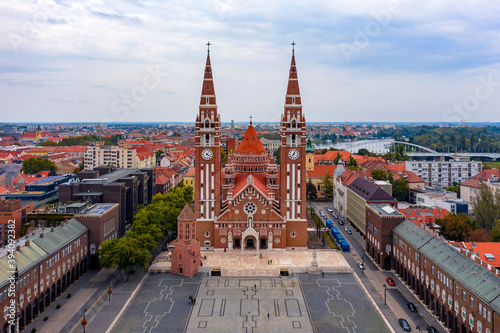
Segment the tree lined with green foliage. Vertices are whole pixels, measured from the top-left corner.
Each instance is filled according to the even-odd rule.
[[[71,137],[63,139],[59,142],[48,141],[40,143],[40,146],[60,146],[83,145],[88,145],[91,143],[101,141],[108,145],[117,145],[119,141],[124,139],[121,134],[112,135],[111,137],[103,137],[93,134],[88,134],[90,135]]]
[[[312,182],[310,178],[306,185],[306,194],[309,199],[312,200],[316,199],[317,195],[316,187]]]
[[[371,177],[376,180],[386,181],[388,180],[388,176],[386,172],[384,170],[378,169],[374,169],[371,173]]]
[[[123,271],[125,282],[129,273],[138,267],[143,269],[147,268],[151,255],[151,251],[155,249],[159,241],[163,239],[169,232],[173,232],[177,230],[177,218],[185,205],[191,203],[193,199],[193,188],[180,183],[166,194],[158,194],[154,196],[151,203],[146,207],[139,207],[137,213],[134,218],[131,228],[123,238],[109,240],[103,243],[99,251],[101,258],[101,265],[106,268],[110,268],[117,267]]]
[[[407,201],[408,199],[409,187],[406,180],[402,177],[397,180],[392,182],[392,188],[393,196],[396,200],[401,201]]]
[[[333,197],[333,179],[332,175],[328,172],[325,176],[321,184],[322,186],[322,194],[328,199],[332,199]]]
[[[57,168],[55,164],[52,160],[44,158],[38,157],[33,157],[23,161],[21,171],[27,174],[36,174],[41,171],[50,171],[50,176],[56,175]]]
[[[469,218],[466,214],[461,213],[459,214],[452,214],[448,215],[443,219],[436,219],[436,224],[441,226],[440,233],[446,238],[453,241],[466,241],[473,230],[473,226]]]
[[[500,220],[500,192],[496,190],[495,195],[488,187],[484,185],[479,188],[477,195],[473,198],[472,202],[473,210],[475,218],[475,223],[478,228],[483,228],[489,231],[493,229],[496,225],[499,218]]]

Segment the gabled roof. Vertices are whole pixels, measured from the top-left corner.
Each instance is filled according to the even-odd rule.
[[[267,154],[267,152],[260,140],[253,126],[250,124],[247,130],[241,141],[233,154],[250,155],[248,154],[256,155]]]
[[[422,179],[417,175],[414,172],[406,170],[402,170],[404,171],[397,171],[393,173],[393,179],[396,180],[403,178],[408,182],[406,183],[424,183],[424,180]]]
[[[381,188],[378,186],[360,177],[358,177],[347,187],[355,193],[367,201],[392,201],[397,202],[396,200]]]
[[[258,189],[263,195],[267,196],[268,192],[266,185],[261,182],[256,176],[251,173],[247,175],[242,179],[242,180],[237,183],[233,190],[233,197],[236,197],[240,191],[244,189],[248,183],[248,179],[251,175],[253,179],[253,183],[252,185]]]
[[[477,179],[485,181],[494,177],[495,177],[498,179],[500,179],[500,169],[486,169],[477,174],[470,178],[475,179]]]
[[[333,177],[335,171],[338,165],[314,165],[314,169],[306,171],[307,177],[312,178],[324,178],[328,172]]]
[[[472,178],[460,183],[460,186],[475,188],[479,188],[482,186],[486,185],[484,181],[480,179],[476,179]]]

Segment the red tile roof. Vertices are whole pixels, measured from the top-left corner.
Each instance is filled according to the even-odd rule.
[[[474,179],[478,179],[481,180],[486,181],[489,179],[495,178],[498,180],[500,177],[500,169],[486,169],[470,178]]]
[[[268,192],[267,187],[254,175],[250,173],[250,174],[246,175],[242,180],[237,183],[233,190],[233,197],[236,197],[239,192],[244,188],[245,188],[248,182],[248,177],[252,176],[253,180],[253,186],[257,188],[263,194],[267,196]]]
[[[310,178],[324,178],[328,172],[333,177],[335,170],[337,167],[337,165],[314,165],[314,169],[312,170],[306,171],[306,176]]]
[[[401,178],[405,178],[408,184],[409,183],[425,183],[423,179],[422,179],[417,175],[413,172],[405,170],[402,171],[393,173],[393,179],[396,180],[397,180]]]
[[[469,250],[471,248],[476,256],[479,251],[479,256],[481,260],[494,267],[500,267],[500,242],[473,242],[475,243],[467,242],[454,242],[449,243],[456,247]],[[488,253],[488,257],[492,258],[494,260],[487,260],[489,259],[484,255]]]
[[[248,154],[256,155],[267,154],[267,152],[260,140],[253,126],[250,125],[235,151],[234,154],[250,155]]]
[[[451,213],[448,210],[434,207],[435,208],[402,208],[397,210],[407,217],[407,219],[413,222],[418,225],[422,221],[428,225],[431,225],[435,223],[436,218],[442,219]]]

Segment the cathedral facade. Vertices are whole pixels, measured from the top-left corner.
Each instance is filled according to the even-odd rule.
[[[307,247],[306,192],[306,124],[302,109],[294,52],[293,50],[283,113],[281,119],[280,133],[281,139],[281,163],[277,166],[272,154],[266,151],[251,123],[234,152],[228,155],[227,163],[223,167],[221,157],[221,120],[217,107],[210,57],[208,52],[198,115],[196,119],[195,140],[195,175],[196,179],[195,200],[196,236],[203,248],[210,248],[231,250],[270,249],[302,249]]]

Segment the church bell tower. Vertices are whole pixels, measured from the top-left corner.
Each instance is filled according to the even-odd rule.
[[[218,113],[210,59],[210,43],[207,43],[208,47],[208,51],[198,115],[197,116],[195,126],[195,171],[196,186],[195,193],[195,214],[197,221],[197,239],[201,242],[201,246],[213,246],[214,242],[213,238],[214,232],[214,220],[220,214],[221,190],[221,121]]]
[[[306,200],[306,122],[303,114],[294,51],[295,44],[293,41],[292,56],[287,89],[283,114],[281,120],[280,132],[281,140],[280,177],[280,203],[281,215],[287,220],[287,247],[293,247],[303,243],[303,238],[307,239]]]

